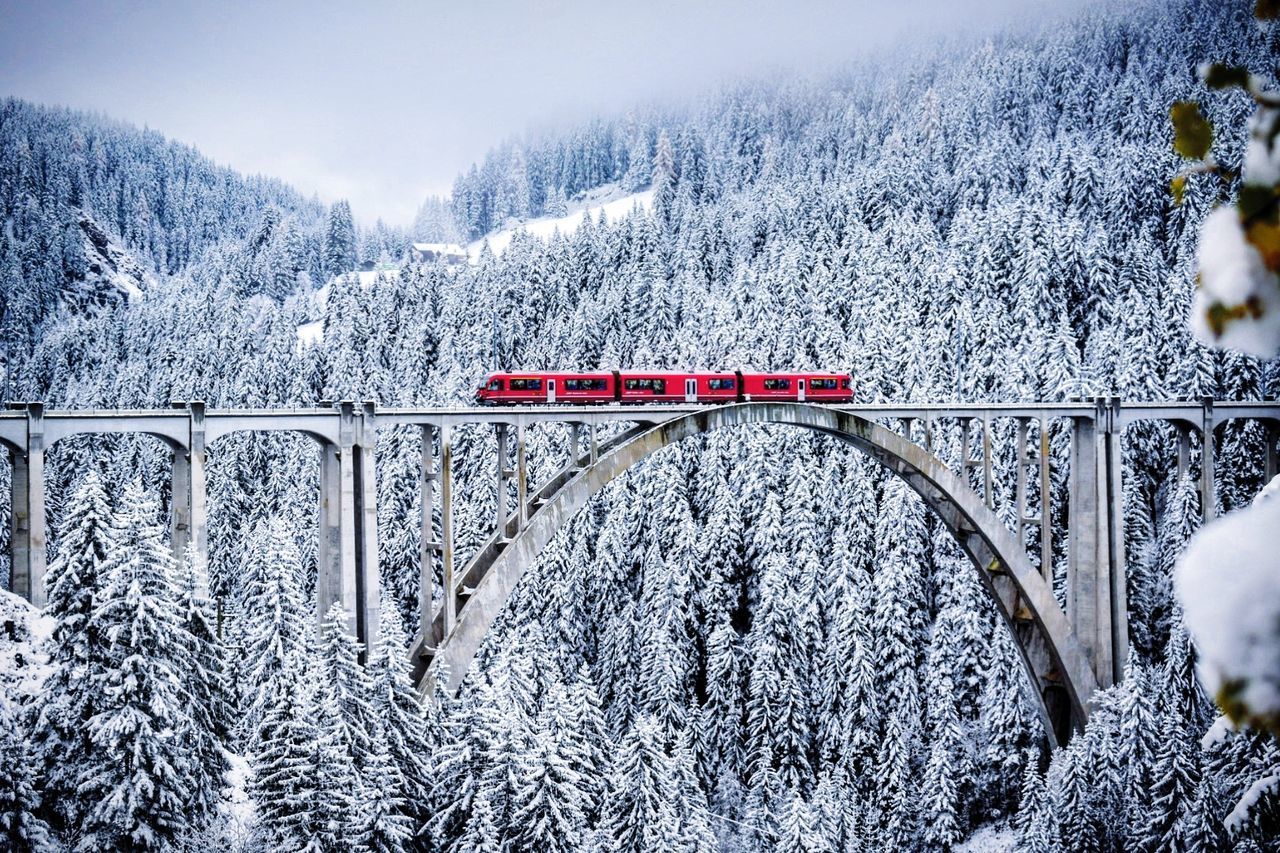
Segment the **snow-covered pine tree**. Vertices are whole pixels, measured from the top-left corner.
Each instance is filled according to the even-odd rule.
[[[188,833],[199,833],[207,827],[217,810],[228,765],[224,749],[230,716],[223,670],[223,648],[214,626],[214,621],[207,595],[207,579],[202,558],[189,546],[174,567],[176,575],[174,582],[181,628],[177,639],[183,645],[179,672],[186,701],[184,706],[192,724],[184,734],[194,759],[190,764],[196,775],[190,780],[190,794],[186,801]]]
[[[48,824],[41,817],[42,799],[36,785],[39,766],[26,726],[4,699],[0,697],[0,836],[4,849],[13,853],[42,853],[56,849],[53,834]]]
[[[646,716],[638,719],[632,729],[623,736],[611,769],[601,825],[603,849],[612,853],[663,853],[681,848],[683,839],[678,819],[680,811],[679,792],[670,768],[670,758],[663,749],[661,727],[655,720]]]
[[[292,535],[282,520],[274,519],[254,527],[245,553],[240,601],[237,609],[243,625],[243,644],[239,657],[244,660],[242,693],[243,697],[239,724],[241,740],[248,740],[256,730],[275,697],[271,685],[288,664],[297,665],[307,653],[307,616],[301,589],[301,559]]]
[[[400,790],[386,793],[397,797],[406,816],[411,818],[415,828],[427,821],[433,778],[431,754],[435,742],[442,738],[435,716],[429,717],[418,697],[409,675],[405,640],[398,613],[385,599],[381,615],[379,645],[368,666],[373,690],[371,705],[373,716],[379,723],[387,757],[396,768]]]
[[[578,734],[571,730],[567,712],[568,699],[563,688],[554,688],[537,720],[533,735],[534,745],[518,784],[512,826],[518,833],[515,846],[531,850],[544,850],[550,853],[571,853],[582,847],[589,830],[583,793],[584,781],[567,756],[570,741]]]
[[[63,535],[57,558],[48,566],[47,579],[48,600],[44,613],[54,621],[50,647],[49,671],[40,700],[29,708],[34,746],[43,766],[46,817],[57,827],[77,827],[90,804],[78,793],[79,775],[95,754],[85,722],[96,714],[101,696],[87,675],[104,671],[105,642],[92,619],[102,587],[106,583],[105,568],[116,547],[111,510],[98,471],[91,467],[68,501],[67,516],[71,523]]]
[[[113,516],[114,546],[101,570],[106,577],[89,625],[103,643],[103,660],[84,674],[100,695],[96,711],[87,723],[92,747],[79,771],[78,793],[90,804],[79,827],[77,849],[88,851],[110,849],[161,850],[171,845],[187,826],[183,813],[195,792],[191,784],[209,770],[193,765],[197,759],[173,733],[194,730],[180,669],[187,663],[182,637],[185,632],[172,580],[172,556],[163,540],[155,505],[135,483],[124,494],[122,511]]]

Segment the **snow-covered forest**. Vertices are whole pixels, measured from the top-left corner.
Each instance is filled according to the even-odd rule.
[[[418,628],[417,436],[388,430],[378,446],[380,565],[385,593],[383,640],[362,668],[338,613],[315,625],[317,454],[305,437],[228,435],[210,448],[210,563],[168,556],[168,450],[155,440],[67,438],[49,451],[50,595],[43,615],[9,595],[0,640],[0,834],[14,850],[729,851],[950,850],[987,824],[1018,851],[1280,850],[1280,747],[1271,737],[1216,727],[1172,593],[1171,568],[1201,516],[1192,481],[1176,481],[1174,433],[1144,424],[1126,434],[1125,524],[1132,649],[1124,682],[1100,695],[1087,730],[1050,755],[1013,643],[950,535],[902,482],[830,439],[778,428],[733,429],[671,447],[612,485],[565,529],[515,594],[458,696],[420,706],[409,681],[406,642]],[[357,227],[345,202],[326,207],[275,181],[242,177],[151,131],[13,100],[0,103],[0,260],[8,397],[63,408],[159,407],[196,398],[212,406],[315,406],[320,400],[363,399],[386,405],[465,404],[482,373],[495,368],[694,367],[851,369],[860,401],[1053,401],[1100,393],[1132,399],[1259,399],[1280,393],[1280,364],[1202,347],[1188,333],[1196,229],[1216,199],[1193,180],[1181,207],[1166,190],[1180,163],[1170,148],[1169,103],[1198,97],[1237,161],[1251,104],[1242,94],[1207,93],[1193,71],[1207,56],[1275,74],[1280,32],[1256,27],[1243,0],[1155,0],[1090,9],[1065,26],[871,60],[825,78],[734,85],[680,109],[647,106],[497,148],[456,181],[451,201],[425,203],[415,231]],[[652,208],[546,240],[521,233],[471,266],[406,262],[409,239],[473,240],[531,217],[560,215],[575,195],[605,185],[653,192]],[[479,429],[456,436],[456,532],[462,559],[489,533],[495,441]],[[1218,435],[1219,511],[1246,505],[1263,485],[1263,431],[1228,423]],[[549,429],[530,434],[532,480],[562,463],[566,436]],[[1066,435],[1053,435],[1055,521],[1065,521]],[[1015,477],[1012,457],[996,459],[996,504],[1008,507]],[[115,268],[137,269],[136,289],[112,285]],[[357,276],[358,263],[391,261],[400,269]],[[1061,595],[1066,555],[1058,544],[1053,569]]]

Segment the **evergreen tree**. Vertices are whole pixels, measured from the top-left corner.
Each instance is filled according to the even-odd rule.
[[[92,747],[79,771],[78,793],[91,803],[80,826],[77,850],[160,850],[171,844],[186,826],[184,812],[193,795],[192,784],[204,772],[191,766],[194,757],[172,733],[199,730],[192,722],[180,670],[186,661],[177,596],[171,582],[172,560],[156,521],[154,506],[135,484],[125,492],[124,511],[113,518],[115,546],[102,570],[106,580],[92,615],[89,627],[105,644],[102,663],[85,674],[99,692],[99,706],[87,722]]]
[[[91,804],[78,793],[80,771],[97,755],[85,723],[96,714],[101,698],[91,678],[105,670],[105,641],[92,618],[106,579],[106,565],[116,548],[111,511],[97,470],[91,468],[73,494],[66,511],[71,523],[60,544],[57,558],[49,566],[46,578],[48,597],[45,613],[54,623],[49,651],[49,671],[40,701],[30,708],[35,720],[30,726],[35,749],[44,767],[45,806],[56,826],[77,827]]]

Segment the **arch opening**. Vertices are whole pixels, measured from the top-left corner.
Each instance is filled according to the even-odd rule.
[[[970,488],[937,457],[893,431],[857,415],[834,409],[797,404],[748,403],[699,411],[625,433],[601,453],[596,464],[563,472],[540,491],[545,499],[536,505],[527,526],[502,547],[482,550],[460,574],[473,582],[465,600],[459,601],[457,622],[447,636],[434,632],[441,642],[428,644],[421,634],[414,648],[415,673],[423,690],[429,689],[438,679],[452,692],[459,687],[492,622],[503,609],[515,585],[559,529],[608,483],[664,446],[726,425],[773,424],[809,429],[848,443],[902,478],[952,534],[973,565],[1019,649],[1045,729],[1060,744],[1087,719],[1087,702],[1098,685],[1086,654],[1069,625],[1050,587],[1032,567],[1016,538]]]

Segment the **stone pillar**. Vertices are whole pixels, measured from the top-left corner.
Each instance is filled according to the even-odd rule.
[[[46,603],[45,574],[47,555],[47,533],[44,476],[44,430],[43,426],[44,408],[42,403],[29,403],[26,410],[28,415],[25,490],[26,524],[22,534],[25,539],[25,576],[22,593],[35,607],[44,607]]]
[[[1202,436],[1201,459],[1201,475],[1200,492],[1203,519],[1206,523],[1216,517],[1215,449],[1215,441],[1214,434],[1215,422],[1213,398],[1206,396],[1202,400],[1201,432]]]
[[[1040,500],[1041,574],[1052,588],[1053,570],[1052,547],[1052,501],[1050,475],[1050,422],[1048,418],[1042,417],[1039,422],[1040,433],[1039,452]]]
[[[1104,687],[1123,680],[1123,669],[1128,653],[1127,575],[1125,549],[1122,432],[1120,426],[1121,399],[1113,396],[1109,401],[1110,409],[1105,441],[1107,480],[1106,516],[1108,524],[1108,558],[1106,566],[1110,583],[1109,601],[1111,634],[1110,655],[1110,679],[1100,672],[1098,678],[1100,686]]]
[[[191,491],[190,482],[190,458],[186,449],[175,444],[172,448],[171,471],[171,548],[175,559],[181,560],[190,540]]]
[[[203,560],[208,560],[208,525],[207,502],[206,459],[205,404],[201,401],[192,401],[187,404],[191,421],[188,458],[190,498],[190,536],[196,551]]]
[[[507,474],[508,438],[508,424],[495,424],[496,455],[495,529],[497,541],[501,542],[508,541],[506,524],[508,515]]]
[[[10,571],[9,591],[29,601],[31,597],[30,578],[30,526],[28,457],[24,448],[12,448],[11,505]]]
[[[420,626],[419,630],[424,638],[424,648],[435,649],[436,639],[431,635],[433,619],[434,556],[440,545],[433,539],[433,516],[435,484],[437,479],[434,448],[435,428],[430,426],[421,426],[421,452],[419,472],[420,498],[420,568],[418,609]]]
[[[1099,469],[1101,464],[1099,448],[1105,415],[1100,406],[1096,406],[1093,415],[1073,418],[1070,477],[1068,567],[1066,590],[1066,616],[1089,657],[1095,673],[1099,674],[1099,638],[1105,636],[1108,645],[1110,641],[1110,625],[1099,625],[1100,608],[1098,600],[1103,589],[1109,588],[1099,576],[1100,555],[1106,552],[1106,528],[1099,525],[1102,508],[1099,503],[1100,491]]]
[[[522,419],[517,422],[516,466],[518,515],[518,530],[523,532],[528,520],[528,492],[526,446],[526,428]]]
[[[440,472],[442,517],[441,528],[441,544],[443,587],[442,591],[443,627],[443,640],[447,639],[453,628],[457,613],[457,591],[454,569],[453,516],[452,497],[452,426],[446,423],[440,427]]]
[[[362,407],[357,431],[358,441],[353,449],[353,524],[356,543],[355,552],[354,605],[357,638],[363,645],[365,660],[374,650],[380,634],[380,606],[381,602],[378,537],[376,458],[376,403],[366,401]]]

